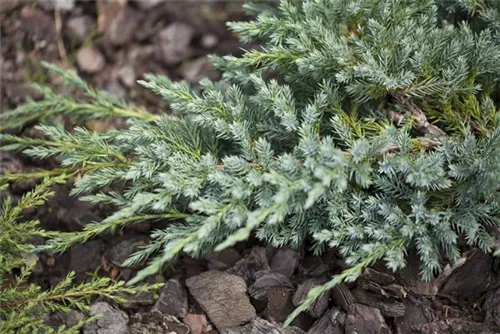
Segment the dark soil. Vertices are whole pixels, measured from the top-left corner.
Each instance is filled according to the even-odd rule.
[[[199,259],[183,256],[162,275],[151,280],[166,282],[157,300],[151,295],[136,295],[118,309],[102,301],[93,303],[92,312],[105,315],[99,322],[84,329],[83,333],[315,333],[500,333],[500,280],[497,259],[465,246],[463,256],[456,265],[448,265],[443,273],[429,283],[418,281],[418,262],[410,255],[407,269],[394,274],[385,269],[382,263],[377,264],[355,283],[337,286],[296,319],[291,327],[283,329],[275,323],[282,322],[311,288],[347,267],[333,250],[319,257],[305,250],[278,249],[250,241],[228,250]],[[226,30],[225,21],[246,19],[241,9],[241,1],[126,1],[60,1],[61,9],[54,9],[54,0],[34,1],[0,0],[1,53],[2,57],[0,111],[16,108],[28,97],[37,98],[29,84],[55,84],[62,93],[67,88],[43,70],[39,61],[47,61],[69,69],[75,69],[95,87],[106,90],[154,112],[168,112],[168,107],[156,96],[140,88],[135,82],[148,72],[166,75],[176,80],[183,79],[195,84],[204,76],[216,79],[220,76],[205,59],[207,54],[241,54],[237,38]],[[77,245],[61,256],[41,254],[31,279],[47,289],[57,283],[71,270],[76,272],[76,281],[82,281],[95,272],[117,279],[130,279],[140,267],[124,268],[120,263],[138,247],[148,242],[151,225],[142,223],[112,236],[104,236],[83,245]],[[101,219],[107,213],[68,195],[68,185],[56,188],[56,195],[44,208],[26,213],[40,219],[45,228],[78,231],[90,222]],[[34,161],[20,154],[3,153],[0,157],[0,171],[19,172],[41,167],[50,168],[57,165],[52,161]],[[33,187],[36,182],[27,180],[15,184],[0,196],[0,202],[6,194],[17,197]],[[47,321],[56,324],[75,324],[82,315],[77,312],[69,315],[51,315]],[[124,126],[123,122],[96,121],[87,125],[97,131]],[[31,128],[21,130],[29,134]]]

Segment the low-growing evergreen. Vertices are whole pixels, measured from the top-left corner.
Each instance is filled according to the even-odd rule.
[[[62,326],[58,328],[54,328],[44,321],[52,312],[67,313],[73,310],[88,311],[91,298],[101,297],[118,302],[126,302],[125,295],[148,291],[158,287],[154,285],[141,286],[134,288],[124,286],[125,282],[113,283],[108,277],[92,278],[87,282],[76,285],[73,282],[74,273],[70,272],[66,278],[48,290],[42,290],[39,285],[29,282],[30,275],[37,261],[34,253],[36,246],[32,244],[32,237],[55,238],[60,236],[59,232],[47,231],[38,227],[39,223],[36,219],[27,221],[22,219],[23,211],[42,205],[53,194],[50,190],[51,185],[65,181],[66,176],[62,175],[57,177],[46,179],[34,189],[26,194],[14,205],[10,196],[5,200],[0,211],[0,333],[10,334],[17,333],[80,333],[79,329],[86,324],[94,321],[99,317],[88,317],[72,327]]]
[[[69,133],[60,126],[38,126],[45,140],[1,134],[3,149],[18,150],[36,158],[58,157],[63,167],[57,170],[36,172],[33,177],[63,173],[77,176],[72,193],[87,201],[112,205],[118,209],[103,221],[88,225],[83,232],[66,233],[50,239],[43,250],[63,251],[71,245],[140,221],[172,221],[167,228],[154,230],[151,243],[126,261],[130,264],[150,258],[149,265],[134,278],[132,284],[157,271],[182,252],[197,256],[228,247],[252,235],[276,246],[298,247],[304,244],[318,253],[335,246],[352,267],[311,292],[305,302],[291,316],[305,309],[319,294],[341,281],[356,279],[366,267],[381,259],[394,271],[404,267],[407,254],[414,251],[419,255],[422,278],[427,280],[440,271],[444,263],[460,257],[459,239],[462,235],[468,243],[488,252],[494,250],[491,229],[500,223],[500,118],[498,114],[500,66],[500,47],[498,38],[500,7],[496,1],[311,0],[303,1],[281,1],[279,6],[246,5],[250,13],[259,13],[254,21],[228,23],[244,42],[258,42],[263,46],[246,52],[240,57],[211,57],[223,74],[221,81],[202,80],[198,88],[151,74],[138,83],[163,97],[180,116],[172,116],[167,112],[149,113],[102,92],[95,91],[75,74],[45,65],[81,92],[74,96],[62,96],[45,87],[39,87],[45,99],[31,102],[0,116],[2,128],[17,127],[36,118],[51,119],[62,113],[77,122],[103,117],[127,117],[129,128],[97,134],[79,126]],[[0,180],[8,183],[26,175],[4,175]],[[101,192],[103,187],[113,185],[117,191]]]

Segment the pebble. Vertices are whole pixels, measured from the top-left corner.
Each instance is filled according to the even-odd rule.
[[[75,0],[37,0],[37,2],[41,7],[47,11],[52,11],[56,8],[60,9],[62,11],[70,11],[74,9],[75,5]]]
[[[190,62],[183,66],[182,73],[185,79],[192,84],[197,84],[202,79],[206,77],[212,80],[216,80],[219,76],[219,74],[209,59],[205,57],[197,59]]]
[[[104,57],[98,49],[93,46],[88,46],[79,50],[77,56],[77,62],[78,66],[82,71],[90,73],[95,73],[99,72],[103,69],[105,65],[105,61]]]
[[[182,285],[179,280],[175,279],[169,279],[160,291],[160,295],[153,308],[153,310],[157,310],[163,313],[168,315],[172,315],[179,318],[183,318],[186,316],[188,308],[188,298],[187,293],[185,289]]]
[[[120,68],[117,73],[120,80],[124,85],[130,88],[134,86],[136,83],[136,75],[134,67],[129,65],[127,65]]]
[[[195,33],[194,29],[190,25],[180,22],[174,22],[164,29],[159,34],[159,47],[161,60],[168,66],[172,66],[178,64],[192,53],[190,46],[191,41]]]
[[[149,10],[155,7],[159,4],[163,2],[165,2],[165,0],[133,0],[136,4],[137,2],[138,7],[143,10]]]
[[[117,13],[115,17],[111,20],[110,24],[107,28],[106,34],[105,34],[111,43],[117,46],[121,46],[125,45],[130,42],[133,38],[138,26],[139,22],[139,15],[133,8],[127,7]]]
[[[241,277],[218,271],[208,271],[190,278],[186,280],[186,284],[191,294],[218,329],[235,327],[247,323],[257,315],[246,293],[247,289],[245,282]]]
[[[217,36],[213,34],[204,34],[201,39],[200,43],[203,48],[207,49],[211,49],[215,47],[218,44],[219,40]]]
[[[129,330],[127,325],[128,317],[126,313],[113,307],[109,304],[105,302],[98,302],[91,305],[90,312],[90,316],[100,315],[101,317],[96,321],[86,325],[83,328],[83,334],[128,334]]]
[[[96,24],[94,20],[89,16],[81,16],[72,18],[66,23],[67,27],[72,34],[80,40],[85,39],[92,31],[96,29]]]

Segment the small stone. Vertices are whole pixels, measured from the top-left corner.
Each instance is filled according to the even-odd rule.
[[[128,317],[126,313],[113,307],[109,304],[105,302],[98,302],[91,305],[90,312],[90,316],[100,315],[101,317],[96,321],[86,325],[83,328],[83,334],[128,334],[128,327],[127,325]]]
[[[186,315],[184,319],[184,323],[190,328],[190,334],[199,334],[206,333],[205,329],[208,325],[207,319],[206,319],[205,315],[201,314],[191,314],[191,313]]]
[[[142,247],[147,245],[149,243],[149,239],[147,236],[139,235],[135,235],[131,234],[133,235],[128,235],[113,241],[111,247],[107,248],[104,254],[108,261],[117,267],[124,268],[123,262],[128,259],[131,255],[137,251]],[[128,268],[135,269],[139,269],[144,264],[139,263],[128,266]]]
[[[200,80],[204,78],[208,78],[212,80],[216,80],[219,76],[219,73],[214,69],[213,65],[209,59],[204,57],[205,58],[200,58],[192,61],[187,64],[183,67],[182,73],[185,79],[192,84],[197,84]]]
[[[219,41],[218,37],[216,35],[212,34],[204,34],[201,39],[200,43],[203,48],[207,49],[211,49],[215,47]]]
[[[299,263],[300,257],[300,253],[288,248],[280,248],[276,253],[271,263],[271,267],[272,271],[278,272],[290,278],[294,273]]]
[[[37,2],[41,7],[47,11],[52,11],[57,8],[61,10],[62,11],[71,11],[75,6],[75,0],[37,0]]]
[[[116,97],[123,99],[128,95],[122,85],[116,81],[110,81],[104,86],[104,90],[105,90]]]
[[[188,326],[182,323],[176,318],[170,315],[165,315],[156,310],[149,312],[143,312],[135,313],[131,319],[130,334],[169,334],[173,333],[178,334],[191,334]]]
[[[159,47],[161,60],[168,66],[176,65],[180,63],[182,60],[191,55],[192,51],[190,47],[190,44],[195,32],[191,26],[184,23],[174,22],[159,33]]]
[[[128,65],[119,69],[117,74],[120,80],[125,86],[129,87],[129,88],[134,86],[136,82],[136,75],[135,70],[133,66]]]
[[[309,330],[306,334],[322,334],[326,333],[333,334],[344,334],[344,326],[346,315],[337,308],[332,308],[329,310],[317,321],[314,324]]]
[[[157,6],[159,4],[165,2],[165,0],[132,0],[138,5],[140,9],[144,10],[148,10],[153,8]]]
[[[133,38],[139,23],[139,17],[137,12],[129,7],[127,7],[117,13],[115,17],[111,20],[110,24],[107,29],[105,35],[109,40],[113,44],[117,46],[122,46],[130,42]]]
[[[90,73],[95,73],[99,72],[103,69],[105,65],[105,61],[104,57],[97,48],[92,46],[88,46],[79,50],[77,54],[77,63],[79,68],[83,71]]]
[[[249,253],[242,259],[237,262],[234,266],[227,270],[228,273],[237,275],[243,278],[247,285],[251,285],[255,280],[255,276],[257,272],[262,271],[269,271],[270,268],[266,254],[266,250],[261,247],[253,247]]]
[[[249,291],[250,296],[255,299],[263,301],[267,300],[267,295],[270,288],[275,287],[285,287],[291,289],[293,288],[293,285],[289,278],[279,273],[266,271],[258,271],[255,276],[256,278],[255,283],[250,286]]]
[[[83,244],[76,244],[70,247],[69,253],[70,255],[70,262],[69,269],[75,272],[77,280],[83,280],[87,277],[89,272],[94,272],[101,264],[100,260],[103,249],[103,245],[102,241],[98,240],[91,240]]]
[[[191,294],[200,305],[214,324],[219,330],[225,328],[235,327],[250,321],[256,316],[255,310],[251,304],[246,293],[247,288],[245,282],[241,277],[217,271],[208,271],[196,276],[192,277],[186,280],[186,284]]]
[[[353,304],[351,306],[346,319],[345,328],[345,333],[370,334],[390,334],[391,332],[384,319],[381,313],[378,309],[360,304]]]
[[[67,27],[72,35],[76,37],[80,40],[84,39],[92,33],[96,28],[96,24],[92,17],[84,15],[84,16],[76,17],[69,19],[67,23]]]
[[[42,11],[38,9],[27,6],[21,10],[20,15],[20,20],[23,28],[26,32],[28,37],[35,42],[45,41],[47,45],[54,42],[56,38],[56,32],[54,23],[52,18]],[[4,2],[2,0],[0,2]],[[41,46],[44,44],[40,44]]]
[[[310,290],[314,287],[324,283],[328,280],[324,278],[313,278],[307,280],[303,283],[299,285],[295,294],[293,298],[293,305],[298,306],[306,297]],[[308,310],[308,312],[312,317],[317,318],[321,317],[328,307],[329,299],[329,292],[324,292],[318,297]]]
[[[242,258],[239,252],[233,248],[229,248],[219,252],[213,253],[207,256],[208,266],[208,270],[224,270],[232,266]]]
[[[172,315],[179,318],[182,318],[186,316],[188,308],[188,299],[186,291],[178,279],[169,279],[166,283],[161,290],[160,295],[158,299],[153,308],[155,310],[157,310],[165,314]]]

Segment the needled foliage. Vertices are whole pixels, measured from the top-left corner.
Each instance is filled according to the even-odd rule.
[[[83,232],[69,233],[50,239],[44,250],[63,251],[70,245],[142,221],[171,221],[167,228],[154,230],[151,243],[128,260],[128,265],[149,258],[149,264],[131,283],[158,271],[182,251],[194,256],[226,248],[255,234],[259,239],[277,246],[306,246],[318,253],[335,246],[352,267],[322,286],[313,289],[304,303],[291,316],[295,316],[325,290],[344,280],[355,280],[374,261],[383,260],[391,270],[403,269],[408,251],[415,251],[420,259],[422,279],[431,279],[447,261],[455,261],[460,255],[458,240],[462,235],[468,243],[490,253],[494,239],[489,230],[500,223],[500,135],[498,107],[498,81],[500,77],[500,48],[496,34],[500,26],[498,2],[402,1],[309,0],[305,1],[281,1],[278,7],[247,5],[249,12],[259,13],[254,21],[228,23],[244,42],[259,42],[263,47],[247,51],[240,57],[211,57],[224,76],[220,82],[201,81],[199,89],[152,74],[138,83],[163,97],[180,116],[150,113],[127,107],[124,102],[92,90],[74,73],[46,66],[87,96],[82,101],[72,96],[61,96],[41,87],[46,99],[27,104],[0,116],[1,121],[18,126],[33,118],[63,114],[80,121],[98,117],[128,117],[129,129],[98,134],[77,126],[71,133],[58,126],[38,126],[46,139],[2,135],[3,149],[20,150],[35,158],[58,157],[63,168],[53,171],[41,171],[32,176],[67,173],[78,176],[72,193],[88,201],[113,205],[117,211],[102,221],[88,225]],[[25,176],[5,175],[0,180],[12,181]],[[120,191],[100,192],[107,185],[114,185]]]
[[[67,313],[73,310],[88,311],[91,298],[101,297],[118,302],[125,302],[125,294],[144,292],[158,287],[153,285],[132,288],[124,286],[124,282],[114,283],[108,278],[94,278],[87,282],[76,285],[73,282],[74,272],[69,273],[66,278],[48,290],[44,290],[36,284],[29,282],[30,275],[37,261],[34,253],[36,246],[32,244],[32,237],[53,238],[61,237],[59,233],[41,229],[37,220],[26,220],[22,218],[24,211],[41,205],[54,194],[49,190],[51,185],[65,181],[66,176],[62,175],[57,177],[46,179],[30,192],[26,194],[14,205],[10,197],[5,200],[0,210],[0,332],[5,334],[22,333],[80,333],[79,329],[86,324],[95,321],[98,317],[88,317],[82,320],[72,327],[62,326],[58,328],[54,328],[44,322],[44,318],[54,312]]]

